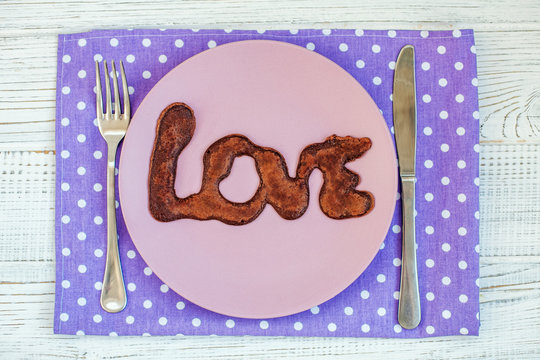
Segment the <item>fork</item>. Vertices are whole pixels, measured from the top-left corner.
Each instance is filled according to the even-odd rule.
[[[114,94],[114,114],[112,110],[112,104],[109,73],[106,61],[104,61],[106,97],[106,111],[103,113],[103,102],[99,66],[96,60],[96,105],[97,121],[100,133],[106,142],[108,147],[107,166],[107,250],[105,270],[100,300],[101,305],[104,310],[111,313],[121,312],[125,307],[127,302],[127,297],[122,272],[118,247],[118,238],[116,222],[115,197],[115,160],[118,145],[123,138],[130,122],[130,106],[128,88],[123,63],[120,62],[124,104],[123,114],[121,112],[117,73],[114,62],[112,60],[112,71]]]

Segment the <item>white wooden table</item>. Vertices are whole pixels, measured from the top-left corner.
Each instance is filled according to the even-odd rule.
[[[433,1],[419,0],[393,1],[277,0],[248,1],[244,0],[168,1],[127,0],[113,4],[105,1],[45,0],[0,0],[0,359],[55,358],[97,359],[102,358],[155,358],[218,359],[235,358],[273,359],[297,357],[353,359],[366,358],[490,358],[540,359],[540,0],[457,0]],[[481,144],[481,335],[477,337],[456,337],[413,340],[336,338],[187,337],[132,337],[124,338],[59,336],[52,334],[54,291],[54,193],[55,167],[54,134],[57,33],[86,31],[95,28],[143,28],[311,28],[436,29],[473,28],[476,32],[480,102]]]

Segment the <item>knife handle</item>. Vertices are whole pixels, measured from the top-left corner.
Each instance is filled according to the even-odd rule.
[[[401,182],[402,188],[402,203],[403,223],[402,230],[402,256],[401,279],[399,304],[398,315],[398,320],[402,327],[408,329],[413,329],[417,327],[421,319],[420,301],[419,294],[416,255],[415,226],[415,186],[416,178],[412,176],[408,177],[402,176]]]

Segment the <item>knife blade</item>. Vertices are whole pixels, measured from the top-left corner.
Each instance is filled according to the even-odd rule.
[[[416,171],[415,172],[417,127],[416,108],[415,62],[414,46],[406,45],[401,49],[396,62],[393,89],[393,113],[394,131],[398,157],[399,170],[402,189],[401,197],[403,218],[402,229],[402,260],[400,293],[398,313],[398,320],[402,327],[409,329],[415,329],[421,321],[421,315],[417,269],[415,231],[415,193]]]

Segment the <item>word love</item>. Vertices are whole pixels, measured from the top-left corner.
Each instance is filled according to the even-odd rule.
[[[346,163],[358,158],[371,148],[371,140],[367,138],[341,137],[334,135],[327,138],[324,142],[312,144],[302,150],[296,172],[296,177],[292,178],[288,175],[288,170],[283,156],[274,149],[257,146],[243,135],[229,135],[218,140],[209,147],[202,158],[204,167],[201,189],[198,193],[182,198],[176,196],[174,184],[177,171],[178,158],[193,136],[196,123],[192,109],[183,103],[173,103],[163,110],[159,117],[150,165],[149,182],[149,208],[152,215],[158,221],[166,222],[185,218],[201,220],[215,219],[230,225],[244,225],[256,219],[269,203],[283,219],[292,220],[301,217],[307,209],[309,201],[309,176],[316,167],[322,172],[324,181],[320,192],[319,201],[320,207],[324,214],[333,219],[342,219],[362,216],[368,213],[374,206],[374,199],[371,193],[354,189],[359,183],[359,176],[345,167]],[[251,199],[243,203],[232,202],[223,197],[219,190],[219,183],[229,175],[235,158],[248,155],[254,159],[260,180],[258,188]]]

